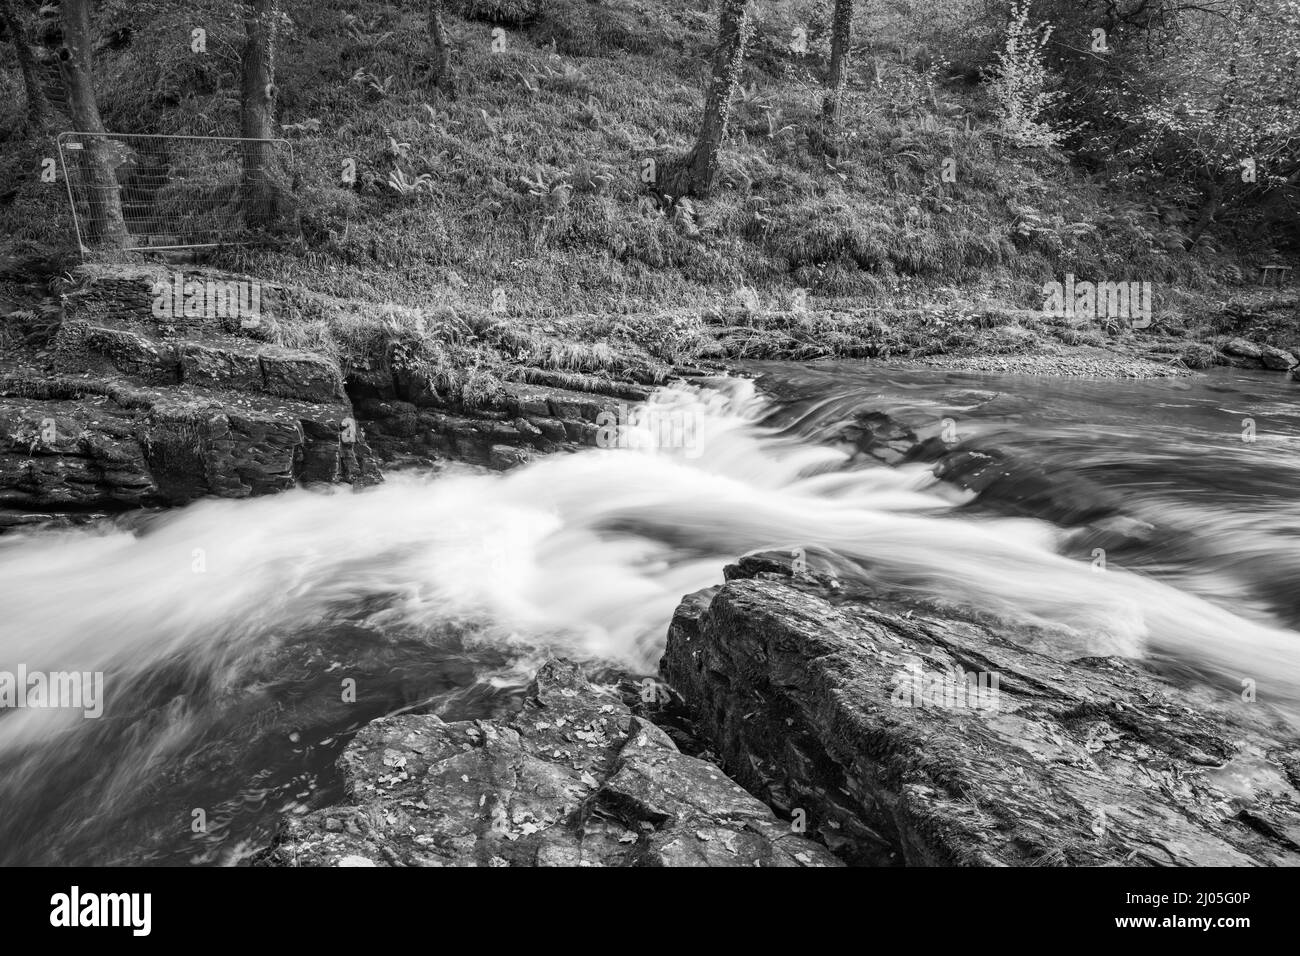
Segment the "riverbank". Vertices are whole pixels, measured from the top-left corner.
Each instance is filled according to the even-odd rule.
[[[653,389],[676,378],[726,373],[754,360],[864,360],[888,368],[926,368],[1069,377],[1147,378],[1183,375],[1217,363],[1287,372],[1300,356],[1285,296],[1232,304],[1199,330],[1165,323],[1146,330],[1115,327],[1107,334],[1069,319],[1019,311],[763,311],[744,301],[720,308],[647,315],[583,315],[543,320],[435,306],[418,310],[321,296],[301,287],[207,269],[138,264],[81,266],[62,276],[36,275],[10,264],[0,327],[0,527],[60,520],[79,521],[132,508],[177,505],[207,495],[246,497],[313,482],[363,484],[379,480],[382,468],[433,467],[452,460],[503,470],[545,453],[596,445],[599,417],[645,400]]]

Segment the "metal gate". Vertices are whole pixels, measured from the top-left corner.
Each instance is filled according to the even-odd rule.
[[[131,250],[170,250],[210,247],[248,242],[256,232],[248,222],[247,209],[253,191],[263,186],[277,197],[276,220],[298,228],[298,207],[293,196],[298,179],[292,146],[287,140],[173,135],[63,132],[57,138],[60,160],[67,188],[78,242],[84,253],[89,237],[103,234],[106,202],[93,200],[95,191],[114,191],[120,204]],[[268,144],[272,152],[271,171],[264,176],[244,176],[244,153],[252,144]],[[101,149],[113,171],[113,182],[100,182],[102,167],[92,165],[91,150]]]

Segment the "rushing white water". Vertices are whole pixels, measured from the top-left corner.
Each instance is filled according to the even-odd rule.
[[[503,475],[466,470],[437,476],[399,475],[364,493],[305,491],[246,501],[204,501],[144,523],[0,537],[0,670],[104,672],[105,717],[88,721],[75,709],[11,709],[0,712],[0,860],[129,859],[143,843],[164,848],[150,858],[207,862],[239,852],[219,845],[248,807],[274,818],[315,787],[313,766],[324,773],[336,752],[323,744],[383,710],[421,699],[422,690],[379,696],[365,714],[338,711],[339,660],[373,648],[374,679],[402,683],[426,664],[393,651],[400,641],[437,646],[452,632],[471,645],[457,674],[514,687],[547,652],[611,662],[653,673],[672,613],[683,595],[720,582],[723,565],[750,550],[802,550],[830,556],[838,574],[1050,630],[1062,655],[1149,655],[1185,662],[1229,699],[1247,678],[1257,682],[1260,701],[1300,710],[1300,636],[1278,624],[1247,578],[1253,569],[1297,567],[1287,504],[1262,510],[1133,498],[1134,514],[1168,526],[1206,527],[1189,559],[1151,576],[1115,568],[1097,574],[1085,560],[1063,556],[1073,534],[1041,520],[980,517],[958,507],[968,499],[920,465],[892,468],[851,464],[845,452],[757,424],[769,408],[748,382],[728,380],[657,394],[658,418],[689,426],[654,432],[686,439],[678,449],[635,440],[627,447],[551,457]],[[289,645],[320,656],[288,677],[297,696],[268,694]],[[188,808],[212,799],[216,823],[197,850],[188,830]],[[217,753],[223,782],[184,770],[197,754]],[[824,406],[804,417],[832,425],[844,410]],[[151,801],[160,777],[179,781],[157,807]],[[316,726],[315,742],[294,743],[293,726]],[[234,759],[269,734],[281,744]],[[1185,460],[1215,468],[1193,449]],[[336,709],[311,711],[329,696]]]
[[[161,665],[183,660],[218,686],[230,683],[267,642],[371,603],[370,624],[420,627],[458,620],[490,621],[480,639],[615,661],[653,672],[672,611],[684,594],[717,583],[723,563],[753,548],[823,548],[857,564],[866,577],[1002,616],[1057,628],[1063,655],[1160,653],[1185,660],[1234,686],[1248,676],[1275,700],[1300,697],[1296,636],[1143,576],[1116,570],[1102,574],[1057,554],[1058,531],[1039,521],[946,516],[958,499],[921,468],[843,470],[843,453],[780,437],[753,424],[762,406],[749,383],[731,382],[720,390],[662,392],[658,399],[674,414],[695,416],[699,429],[693,449],[611,449],[551,458],[505,475],[400,476],[362,494],[299,491],[254,501],[206,501],[158,519],[141,534],[122,530],[80,531],[0,539],[0,667],[48,671],[106,672],[108,716],[114,713],[113,691]],[[24,709],[0,720],[0,753],[75,731],[78,713]]]

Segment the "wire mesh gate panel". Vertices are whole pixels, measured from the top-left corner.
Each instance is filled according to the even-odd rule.
[[[298,228],[298,209],[293,194],[298,179],[292,147],[287,141],[174,135],[64,132],[56,138],[77,236],[83,250],[113,229],[113,205],[119,205],[127,234],[127,250],[160,250],[208,247],[247,242],[261,226]]]

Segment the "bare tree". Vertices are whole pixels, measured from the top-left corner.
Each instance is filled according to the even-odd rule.
[[[823,114],[829,125],[836,126],[839,122],[849,69],[849,52],[854,0],[835,0],[832,21],[831,57],[826,85],[826,93],[823,103]]]
[[[89,135],[79,168],[88,208],[85,237],[91,242],[112,246],[127,245],[128,235],[122,211],[120,186],[116,177],[119,154],[113,143],[106,137],[95,94],[90,0],[62,0],[60,7],[61,36],[57,53],[70,116],[76,131]]]
[[[711,191],[718,172],[720,150],[729,125],[731,103],[740,85],[746,44],[751,28],[746,0],[722,0],[719,21],[719,41],[713,55],[711,81],[706,100],[703,124],[697,144],[686,159],[684,190],[688,195],[704,198]]]
[[[252,141],[243,143],[242,187],[246,221],[252,227],[270,226],[276,215],[275,160],[273,139],[275,135],[274,120],[276,100],[275,73],[275,35],[279,13],[277,0],[244,0],[244,19],[246,41],[242,58],[241,83],[241,136]]]
[[[25,20],[16,9],[12,0],[0,0],[0,17],[14,45],[25,89],[27,112],[27,125],[30,130],[42,129],[53,121],[53,109],[42,85],[38,66],[27,36]]]
[[[444,0],[428,0],[428,22],[432,51],[431,73],[433,84],[439,87],[451,88],[454,82],[451,69],[451,46],[450,37],[443,18]]]

